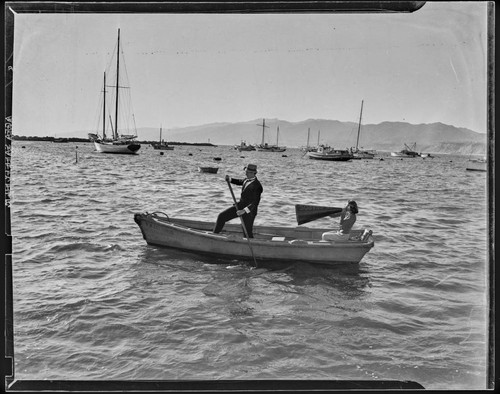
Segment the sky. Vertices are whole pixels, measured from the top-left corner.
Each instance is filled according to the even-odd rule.
[[[358,122],[363,99],[363,124],[378,124],[385,121],[398,121],[416,124],[440,122],[482,133],[486,132],[487,108],[487,2],[458,2],[428,2],[415,13],[358,14],[319,13],[281,14],[42,14],[32,13],[15,15],[13,67],[13,134],[31,136],[66,136],[82,130],[82,138],[95,128],[104,71],[115,45],[119,28],[137,128],[150,127],[168,129],[220,122],[239,122],[265,118],[297,122],[308,119],[329,119]]]

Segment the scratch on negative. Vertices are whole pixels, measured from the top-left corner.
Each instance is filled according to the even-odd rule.
[[[450,64],[456,78],[457,82],[460,82],[458,76],[454,67],[451,58],[450,60]]]

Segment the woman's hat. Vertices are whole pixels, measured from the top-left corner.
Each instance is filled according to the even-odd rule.
[[[351,211],[355,214],[357,214],[359,212],[357,204],[354,200],[349,200],[348,204],[351,208]]]
[[[250,171],[257,172],[257,166],[254,164],[249,164],[243,169]]]

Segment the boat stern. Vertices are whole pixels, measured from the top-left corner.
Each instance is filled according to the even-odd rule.
[[[141,145],[137,143],[132,143],[127,146],[127,149],[134,153],[135,153],[140,149]]]

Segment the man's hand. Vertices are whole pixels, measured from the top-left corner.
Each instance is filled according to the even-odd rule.
[[[243,209],[241,210],[237,210],[237,212],[236,212],[238,216],[241,216],[247,212]]]
[[[226,182],[230,182],[231,181],[231,177],[229,175],[225,175],[225,178]]]

